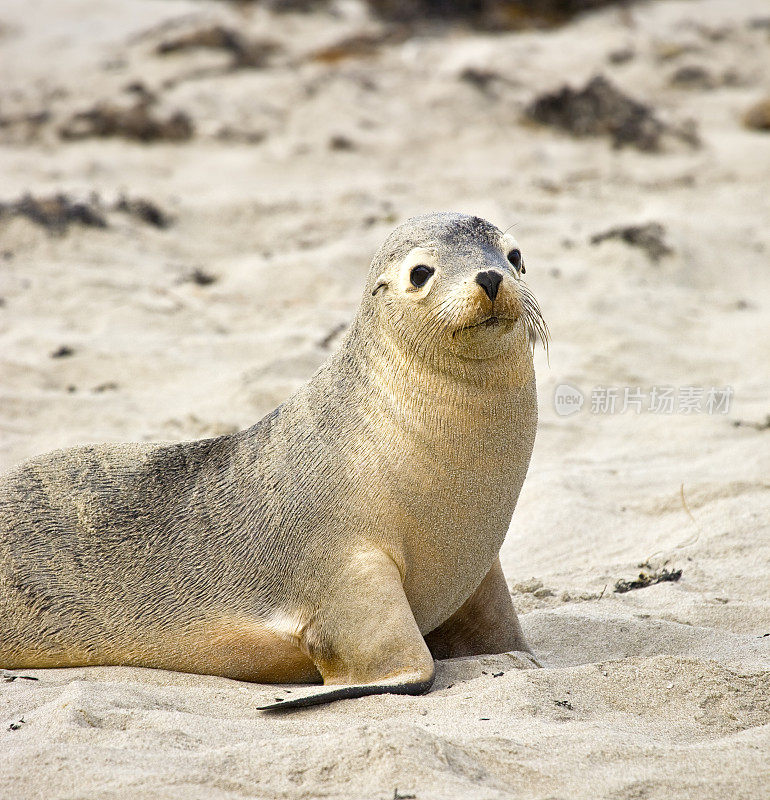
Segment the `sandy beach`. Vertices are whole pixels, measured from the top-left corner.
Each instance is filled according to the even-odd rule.
[[[334,349],[356,310],[371,256],[392,228],[414,214],[441,209],[474,213],[515,232],[552,337],[550,351],[536,350],[540,422],[531,467],[500,556],[523,627],[542,670],[515,653],[438,662],[436,687],[426,696],[374,696],[278,716],[264,715],[256,706],[300,689],[124,667],[7,671],[0,680],[0,796],[22,798],[368,798],[372,800],[469,798],[762,800],[770,795],[770,137],[757,106],[770,98],[770,12],[764,0],[672,0],[599,10],[552,28],[497,32],[467,27],[386,24],[355,1],[282,14],[255,3],[155,0],[3,0],[0,20],[0,471],[42,452],[85,442],[199,439],[249,427],[301,385]]]

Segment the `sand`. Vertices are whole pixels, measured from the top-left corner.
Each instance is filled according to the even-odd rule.
[[[553,332],[550,356],[536,352],[541,418],[533,461],[501,556],[527,636],[544,669],[531,669],[515,654],[439,662],[436,688],[425,697],[372,697],[275,717],[254,708],[290,689],[150,670],[111,668],[15,671],[38,679],[0,682],[0,796],[24,798],[668,798],[766,798],[770,792],[770,429],[770,269],[770,133],[744,128],[743,114],[770,93],[768,10],[763,0],[663,2],[598,12],[551,31],[422,33],[338,58],[316,53],[350,36],[383,30],[355,3],[339,3],[335,13],[273,15],[257,5],[185,0],[40,1],[6,0],[0,9],[0,203],[63,192],[97,210],[108,227],[71,226],[57,233],[8,212],[0,217],[0,469],[54,448],[83,442],[199,438],[249,426],[301,384],[334,348],[357,305],[370,257],[389,229],[413,213],[442,209],[479,214],[515,231],[525,256],[528,278]],[[607,135],[581,138],[525,119],[533,98],[569,83],[578,90],[600,73],[676,131],[693,119],[701,145],[667,134],[655,152],[613,147]],[[162,122],[181,110],[195,129],[187,140],[141,143],[120,137],[62,140],[57,131],[100,101],[131,106],[149,91],[159,98],[145,107]],[[202,49],[158,55],[160,42],[217,23],[278,43],[263,67],[242,67],[232,54]],[[590,243],[606,230],[652,224],[668,252],[656,259],[631,235]],[[115,207],[121,196],[152,201],[172,219],[163,229]],[[727,413],[679,413],[688,395],[705,406],[709,387],[733,392]],[[564,384],[581,390],[585,405],[572,416],[557,414],[553,393]],[[617,594],[615,581],[681,570],[680,578]],[[653,386],[676,389],[672,414],[648,409]],[[625,387],[642,393],[642,409],[621,412]],[[600,412],[606,388],[618,390],[616,413]]]

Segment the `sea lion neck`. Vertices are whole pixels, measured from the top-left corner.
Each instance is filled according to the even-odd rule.
[[[376,318],[358,316],[352,325],[339,350],[328,363],[332,368],[318,372],[315,380],[324,385],[332,375],[336,383],[323,387],[328,396],[336,394],[337,387],[344,386],[344,394],[338,398],[341,403],[349,403],[352,396],[367,396],[369,405],[375,403],[381,407],[381,421],[389,420],[400,425],[406,418],[425,429],[438,428],[444,436],[457,419],[506,417],[518,392],[531,384],[534,378],[531,350],[523,331],[519,345],[509,359],[467,360],[436,350],[427,355],[413,352],[397,335],[378,324]],[[345,381],[339,382],[340,374],[345,374]]]

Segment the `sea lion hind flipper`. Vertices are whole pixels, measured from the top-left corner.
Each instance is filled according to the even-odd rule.
[[[403,682],[393,681],[343,686],[331,688],[301,697],[296,697],[285,700],[278,700],[272,704],[256,707],[261,711],[279,712],[331,703],[338,700],[353,699],[376,694],[400,694],[417,695],[425,693],[431,688],[434,679],[432,675],[429,679],[412,680]]]
[[[531,653],[522,632],[500,562],[498,557],[476,590],[454,614],[442,624],[425,636],[425,640],[433,656],[440,659],[518,651]]]

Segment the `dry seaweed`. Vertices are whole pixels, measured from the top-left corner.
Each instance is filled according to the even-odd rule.
[[[230,53],[232,57],[231,67],[235,69],[242,68],[261,68],[266,66],[271,56],[282,48],[275,40],[265,39],[250,40],[233,30],[221,25],[215,25],[190,31],[162,41],[156,48],[156,54],[164,55],[198,49],[209,49],[220,50]]]
[[[413,24],[424,21],[461,23],[476,28],[491,30],[549,26],[565,23],[577,14],[610,5],[629,5],[623,0],[368,0],[368,5],[377,16],[388,21]]]
[[[758,431],[770,430],[770,414],[766,414],[764,421],[735,420],[731,423],[735,427],[748,427]]]
[[[109,224],[94,202],[75,201],[61,193],[48,197],[38,198],[26,193],[21,199],[8,203],[0,203],[0,218],[24,217],[54,233],[59,234],[66,232],[73,223],[89,227],[106,228]]]
[[[717,82],[711,74],[703,67],[699,65],[684,65],[675,70],[669,80],[670,85],[676,88],[699,90],[710,90],[716,88]]]
[[[618,148],[629,145],[643,151],[652,152],[660,149],[662,136],[669,134],[693,146],[698,142],[693,129],[676,129],[660,121],[651,108],[624,94],[603,76],[599,75],[591,79],[584,88],[576,90],[566,85],[556,91],[539,95],[526,109],[526,115],[535,122],[559,128],[578,137],[599,136],[608,135],[611,139],[614,147]]]
[[[606,240],[618,239],[632,246],[642,248],[653,263],[658,263],[663,256],[671,254],[673,250],[664,242],[665,230],[660,223],[648,223],[643,225],[629,226],[620,226],[612,228],[607,231],[593,235],[590,240],[591,245],[596,245]]]
[[[117,202],[114,207],[115,210],[128,214],[148,224],[161,229],[167,229],[172,223],[172,218],[152,201],[142,198],[129,198],[123,195]]]
[[[634,49],[630,47],[624,47],[611,51],[608,55],[608,62],[614,65],[621,65],[630,62],[636,57],[636,53]]]
[[[4,140],[21,143],[30,143],[38,139],[44,126],[50,122],[52,115],[50,111],[46,109],[41,111],[21,113],[13,115],[0,115],[0,130],[3,134]]]
[[[328,146],[330,150],[339,151],[352,151],[357,149],[355,142],[350,138],[343,134],[336,134],[329,138]]]
[[[210,286],[218,280],[218,277],[198,267],[185,274],[179,279],[179,283],[192,283],[201,287]]]
[[[193,135],[194,127],[189,115],[182,111],[176,111],[165,118],[152,112],[153,101],[141,98],[132,105],[127,107],[118,106],[107,102],[98,103],[91,109],[75,113],[59,130],[59,135],[62,139],[71,141],[92,138],[103,138],[118,137],[141,142],[165,141],[178,142],[189,140]]]
[[[764,131],[770,131],[770,98],[766,98],[751,106],[746,112],[743,117],[743,126],[751,130]]]
[[[45,197],[35,197],[28,193],[18,200],[0,204],[0,221],[4,218],[24,217],[46,229],[49,233],[61,235],[67,232],[73,224],[104,229],[109,227],[106,211],[115,211],[125,213],[147,224],[164,230],[172,224],[173,219],[154,202],[143,198],[132,198],[123,196],[111,206],[104,206],[98,194],[92,193],[87,200],[76,200],[63,193]]]
[[[461,71],[458,77],[460,80],[469,84],[484,94],[493,95],[495,86],[508,81],[501,74],[493,70],[483,69],[470,66]]]
[[[390,27],[374,33],[361,33],[345,37],[329,45],[325,46],[310,53],[308,59],[329,64],[334,64],[349,58],[362,58],[371,57],[377,54],[382,46],[401,43],[408,37],[408,31],[402,27]]]
[[[620,579],[615,584],[614,593],[626,593],[632,590],[640,589],[645,587],[664,582],[678,582],[682,575],[682,570],[669,570],[665,568],[659,571],[648,569],[644,569],[639,573],[638,578],[628,581],[624,579]]]
[[[310,13],[319,8],[329,4],[329,0],[259,0],[266,6],[272,10],[278,12],[291,12]]]
[[[385,21],[412,25],[458,24],[484,30],[512,30],[536,27],[548,27],[566,23],[576,15],[608,6],[626,7],[632,4],[632,0],[365,0],[366,4],[374,15]],[[330,6],[333,0],[255,0],[278,12],[291,12],[310,13],[320,8]]]

